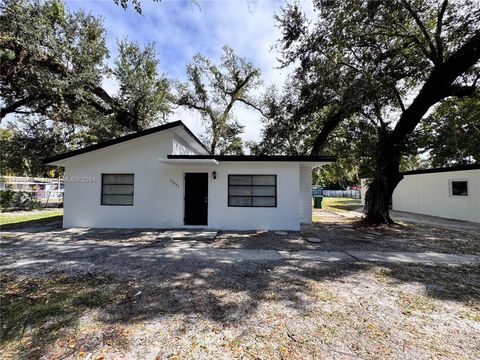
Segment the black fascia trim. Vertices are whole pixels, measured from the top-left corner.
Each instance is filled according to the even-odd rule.
[[[296,155],[231,155],[168,155],[167,158],[170,159],[211,159],[221,161],[271,161],[312,162],[320,161],[331,162],[336,161],[336,157],[332,156]]]
[[[417,170],[402,172],[402,175],[426,174],[431,173],[451,172],[456,171],[476,170],[480,169],[480,164],[470,164],[468,165],[463,165],[448,167],[439,168],[427,169]]]
[[[200,145],[208,152],[211,153],[206,147],[191,131],[181,120],[169,123],[127,135],[117,138],[92,145],[81,149],[75,150],[61,154],[50,157],[43,160],[43,163],[46,164],[79,155],[104,148],[110,146],[159,132],[180,126]]]

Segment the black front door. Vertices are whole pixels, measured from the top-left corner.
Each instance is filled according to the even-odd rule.
[[[184,221],[185,225],[208,225],[208,173],[185,173],[185,204]]]

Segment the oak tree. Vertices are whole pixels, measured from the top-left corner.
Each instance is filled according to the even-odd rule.
[[[380,2],[367,0],[325,1],[314,1],[317,18],[311,23],[296,4],[287,5],[278,17],[279,25],[283,33],[279,46],[283,56],[284,65],[297,65],[293,78],[300,88],[296,120],[302,122],[318,121],[315,116],[322,118],[312,137],[311,154],[319,154],[324,149],[330,137],[342,123],[353,118],[368,120],[376,129],[373,174],[367,195],[367,222],[373,224],[392,222],[388,209],[392,193],[403,176],[400,171],[401,156],[408,152],[414,131],[430,109],[450,97],[462,98],[473,95],[479,77],[480,41],[480,4],[475,1],[461,1],[405,0]]]
[[[113,68],[109,68],[106,61],[109,55],[105,42],[105,31],[101,19],[83,11],[69,12],[62,1],[32,2],[25,0],[5,0],[0,6],[0,26],[2,30],[0,41],[0,93],[2,101],[0,113],[0,120],[9,115],[34,115],[47,119],[80,126],[103,126],[103,136],[112,137],[123,133],[141,130],[162,119],[162,116],[169,112],[169,92],[168,81],[157,73],[157,61],[151,45],[143,49],[137,44],[120,41],[119,46],[119,56]],[[111,74],[119,84],[120,90],[117,94],[108,93],[103,86],[103,80]]]
[[[187,80],[182,83],[178,82],[176,86],[177,92],[176,103],[181,106],[200,114],[206,128],[210,151],[214,154],[238,154],[243,152],[240,135],[244,127],[234,118],[232,111],[235,105],[239,103],[262,111],[253,96],[253,92],[261,85],[259,69],[246,59],[239,56],[229,47],[225,46],[218,65],[198,53],[187,66],[186,70]]]

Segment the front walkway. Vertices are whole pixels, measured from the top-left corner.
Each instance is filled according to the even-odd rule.
[[[257,249],[217,249],[211,248],[206,244],[191,245],[185,242],[178,241],[170,244],[169,246],[161,248],[153,246],[148,246],[132,252],[128,256],[133,257],[153,259],[168,259],[172,260],[189,259],[195,259],[207,261],[232,262],[239,261],[268,261],[291,260],[305,260],[325,262],[336,262],[341,261],[346,262],[361,261],[391,263],[431,264],[452,265],[476,263],[480,263],[480,256],[465,254],[451,254],[431,252],[417,253],[419,252],[396,252],[374,251],[325,251],[311,250],[289,251]]]

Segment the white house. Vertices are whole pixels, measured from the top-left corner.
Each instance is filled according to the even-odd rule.
[[[207,149],[181,121],[177,121],[50,158],[43,161],[48,165],[65,167],[64,227],[155,228],[186,228],[193,227],[242,230],[262,229],[283,230],[299,230],[301,223],[311,223],[311,169],[335,161],[334,157],[314,156],[244,156],[212,155]]]
[[[471,165],[404,172],[404,178],[397,186],[392,197],[392,206],[393,210],[424,214],[446,218],[477,222],[480,222],[480,164]]]

